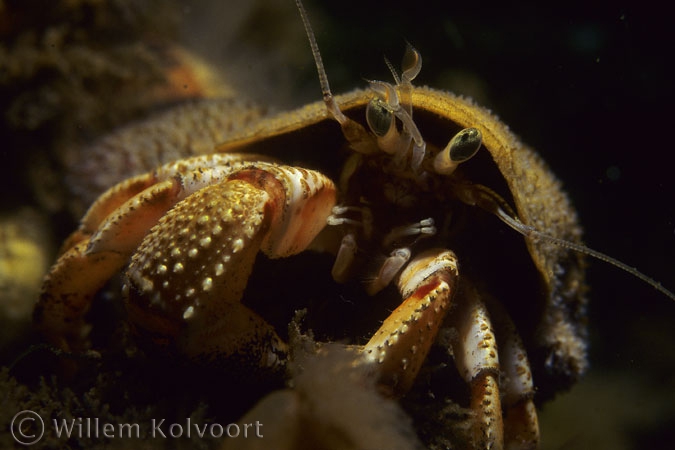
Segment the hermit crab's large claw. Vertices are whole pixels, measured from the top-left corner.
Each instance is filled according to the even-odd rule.
[[[131,261],[127,272],[128,310],[136,326],[155,336],[174,337],[180,329],[182,338],[178,344],[189,354],[233,353],[246,347],[241,341],[267,343],[268,350],[247,353],[247,358],[259,358],[262,365],[273,365],[283,345],[271,328],[254,313],[239,303],[257,252],[261,250],[272,258],[288,256],[304,250],[323,227],[335,203],[335,189],[331,180],[316,172],[263,162],[247,162],[251,158],[265,159],[255,155],[242,156],[231,154],[199,157],[168,165],[114,187],[100,198],[84,218],[80,230],[69,240],[68,247],[45,279],[42,294],[34,313],[36,324],[54,344],[65,350],[86,349],[88,328],[84,319],[93,297],[111,277]]]

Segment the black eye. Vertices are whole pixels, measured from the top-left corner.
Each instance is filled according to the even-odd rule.
[[[454,136],[448,145],[450,160],[457,163],[463,162],[474,156],[479,149],[482,143],[482,135],[478,129],[474,128],[465,128]]]
[[[376,136],[381,137],[386,135],[394,124],[394,116],[392,112],[383,101],[377,98],[373,98],[368,104],[366,112],[366,119],[370,129]]]

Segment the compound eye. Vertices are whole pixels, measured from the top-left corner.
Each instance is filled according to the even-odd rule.
[[[448,145],[449,156],[452,161],[456,163],[461,163],[473,157],[479,149],[482,143],[482,134],[477,128],[465,128],[458,133],[453,137]]]
[[[383,137],[395,126],[394,119],[395,116],[383,101],[377,98],[373,98],[367,105],[366,115],[366,119],[369,127],[374,134],[379,137]]]
[[[482,145],[482,134],[477,128],[465,128],[459,132],[453,137],[444,150],[437,155],[434,161],[434,169],[438,174],[450,175],[457,167],[461,163],[466,161],[474,156]]]

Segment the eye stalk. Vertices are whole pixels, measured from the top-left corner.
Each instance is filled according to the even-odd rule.
[[[437,155],[434,161],[434,169],[438,174],[448,175],[452,174],[459,164],[468,160],[474,156],[482,145],[482,133],[477,129],[472,127],[466,128],[457,133],[450,141],[446,147]]]
[[[376,135],[378,147],[386,153],[395,155],[395,159],[400,163],[404,161],[409,151],[412,141],[411,167],[415,172],[419,169],[425,154],[426,144],[412,118],[411,89],[412,91],[411,77],[415,75],[421,66],[421,57],[411,46],[409,50],[417,56],[412,59],[417,62],[414,67],[404,68],[403,78],[396,77],[398,85],[394,85],[381,81],[370,81],[370,86],[375,98],[369,102],[366,114],[367,122],[372,132]],[[396,126],[394,117],[398,118],[402,125],[400,131]]]
[[[332,94],[315,37],[305,10],[301,0],[296,0],[296,4],[301,16],[315,61],[324,101],[329,115],[340,124],[344,136],[352,149],[363,154],[371,154],[379,150],[394,155],[395,160],[399,165],[403,165],[412,142],[410,166],[414,172],[419,171],[426,152],[426,144],[412,118],[412,80],[420,73],[422,62],[420,54],[408,43],[402,66],[403,71],[400,78],[389,62],[385,60],[395,79],[396,85],[378,81],[370,81],[371,88],[377,97],[367,105],[366,120],[376,139],[359,123],[345,116],[337,104]],[[401,132],[397,128],[394,117],[398,118],[402,124]]]
[[[378,146],[381,151],[395,156],[397,161],[402,162],[408,150],[411,140],[411,135],[401,132],[397,129],[395,117],[400,117],[402,112],[406,112],[401,109],[398,95],[395,86],[388,83],[379,81],[370,81],[371,88],[376,96],[369,101],[366,111],[366,120],[369,128],[376,137]]]

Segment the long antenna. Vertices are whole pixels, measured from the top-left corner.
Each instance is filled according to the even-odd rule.
[[[648,284],[666,296],[675,301],[675,293],[674,293],[662,286],[662,284],[632,267],[620,261],[601,252],[594,250],[583,245],[550,236],[522,223],[509,215],[501,208],[498,206],[494,212],[500,219],[510,227],[524,236],[537,240],[548,242],[558,246],[585,254],[610,264],[625,271]]]
[[[503,222],[511,228],[525,237],[534,240],[547,242],[577,252],[588,255],[599,260],[610,264],[630,274],[648,284],[667,297],[675,301],[675,293],[667,289],[655,280],[632,267],[606,254],[577,243],[551,236],[521,222],[509,206],[497,193],[482,185],[465,185],[456,190],[461,201],[471,206],[477,206],[486,211],[494,214]]]

